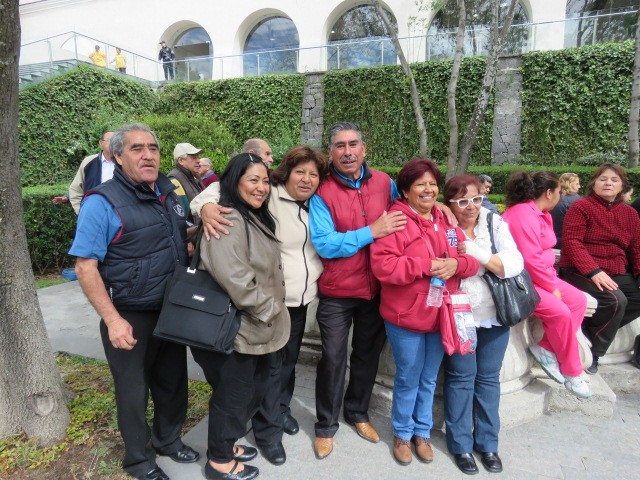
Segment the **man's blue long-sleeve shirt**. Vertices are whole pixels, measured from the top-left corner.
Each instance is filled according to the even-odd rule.
[[[374,241],[371,231],[370,226],[344,232],[337,232],[329,209],[325,202],[315,193],[310,199],[309,204],[310,231],[313,244],[320,257],[328,259],[353,256],[358,251]],[[360,188],[364,171],[362,166],[360,176],[356,181],[335,172],[347,181],[352,188]],[[391,180],[390,200],[392,201],[400,196],[395,182]]]

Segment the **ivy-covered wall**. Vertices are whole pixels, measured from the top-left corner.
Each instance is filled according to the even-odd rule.
[[[361,125],[368,149],[367,156],[374,165],[400,165],[419,154],[418,134],[406,78],[399,66],[380,67],[328,72],[324,79],[324,94],[325,98],[324,123],[326,128],[336,121],[355,121]],[[446,163],[449,135],[446,92],[452,65],[452,61],[434,61],[412,65],[421,100],[424,118],[427,126],[430,158],[440,163]],[[462,63],[457,90],[457,105],[461,139],[471,114],[484,72],[485,60],[480,57],[466,57]],[[493,115],[493,107],[489,106],[472,158],[475,164],[490,164]]]
[[[523,88],[522,151],[529,163],[544,165],[568,165],[590,155],[609,154],[607,160],[615,159],[623,163],[627,150],[628,122],[634,53],[634,43],[630,41],[619,44],[607,44],[547,52],[533,52],[523,56]]]

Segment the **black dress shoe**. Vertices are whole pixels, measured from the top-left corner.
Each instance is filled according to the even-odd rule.
[[[200,454],[190,447],[184,444],[180,449],[174,452],[166,454],[159,452],[159,454],[163,456],[167,456],[177,463],[192,463],[196,462],[200,458]]]
[[[251,460],[256,457],[258,452],[255,448],[243,445],[238,445],[234,447],[234,452],[233,459],[239,462],[246,462]],[[236,448],[243,448],[243,454],[236,454],[235,452]]]
[[[501,460],[496,452],[484,452],[480,454],[481,456],[481,461],[486,470],[493,473],[498,473],[503,471],[503,468]]]
[[[468,453],[461,454],[453,454],[457,467],[465,474],[470,475],[474,475],[480,472],[479,471],[474,458],[472,454]]]
[[[138,477],[137,476],[138,480],[170,480],[170,478],[166,474],[160,467],[156,467],[148,472],[146,475]]]
[[[283,431],[289,435],[293,435],[299,432],[299,425],[295,418],[289,414],[285,414],[283,421]]]
[[[248,465],[244,465],[244,470],[237,473],[235,473],[239,465],[237,461],[229,473],[225,473],[219,472],[213,468],[208,461],[205,467],[205,475],[207,479],[232,480],[251,480],[257,476],[259,472],[258,468]]]
[[[275,465],[281,465],[285,463],[286,459],[286,454],[282,442],[277,442],[279,443],[274,443],[262,445],[259,445],[260,452],[265,459],[271,463]]]

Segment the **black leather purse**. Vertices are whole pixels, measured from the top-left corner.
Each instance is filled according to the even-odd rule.
[[[490,289],[496,309],[498,322],[504,326],[510,327],[514,326],[531,315],[541,300],[539,295],[536,291],[530,276],[524,268],[519,274],[514,277],[502,279],[493,273],[487,270],[483,277]],[[487,216],[487,221],[492,247],[492,253],[496,255],[497,251],[495,245],[492,223],[494,214],[490,213]]]
[[[241,321],[239,312],[224,289],[205,271],[197,269],[200,258],[201,231],[198,236],[194,255],[188,267],[178,266],[167,284],[162,309],[157,324],[153,333],[156,337],[169,341],[211,351],[220,352],[228,354],[232,352],[234,340],[239,330]]]

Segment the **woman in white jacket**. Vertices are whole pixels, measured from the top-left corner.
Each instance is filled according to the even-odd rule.
[[[299,431],[298,423],[291,414],[290,405],[295,383],[295,368],[304,332],[308,304],[318,295],[317,281],[323,269],[321,261],[311,242],[309,230],[308,199],[313,195],[328,172],[328,161],[322,153],[304,144],[292,148],[283,158],[280,164],[271,174],[272,190],[269,202],[269,210],[276,220],[276,236],[279,240],[286,287],[285,302],[291,318],[291,331],[289,339],[285,347],[271,356],[271,381],[264,399],[252,419],[253,429],[257,444],[263,456],[272,463],[278,465],[286,462],[286,455],[281,441],[283,432],[293,435]],[[220,214],[226,212],[217,206],[217,188],[213,183],[192,201],[191,208],[195,215],[200,215],[206,229],[213,236],[217,235],[215,230],[224,231],[220,224],[226,224]]]
[[[498,454],[498,435],[500,427],[499,409],[500,391],[499,375],[509,339],[509,328],[499,324],[496,318],[496,309],[488,286],[482,277],[487,269],[502,278],[514,277],[523,270],[523,258],[510,234],[508,226],[501,217],[480,206],[483,199],[477,177],[470,175],[460,175],[450,179],[444,187],[444,200],[450,207],[467,239],[464,244],[467,253],[481,262],[477,275],[462,280],[460,287],[469,297],[477,329],[477,349],[474,355],[445,355],[445,414],[447,446],[460,470],[467,475],[479,472],[471,451],[479,452],[483,466],[490,472],[502,472],[502,464]],[[491,242],[487,221],[488,215],[492,215],[493,233],[497,253],[492,255]]]

